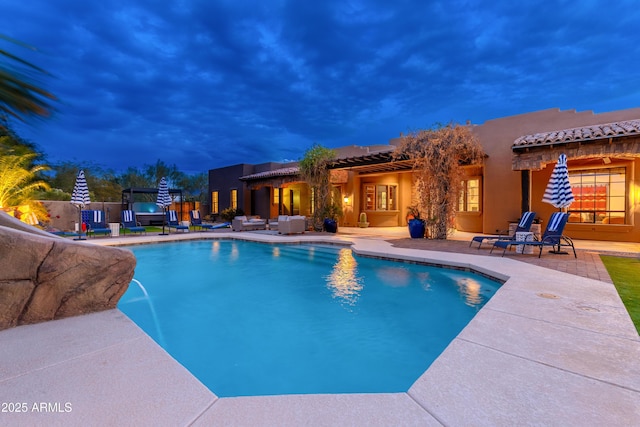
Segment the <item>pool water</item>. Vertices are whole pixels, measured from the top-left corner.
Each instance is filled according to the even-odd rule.
[[[334,246],[276,245],[237,241],[195,241],[130,247],[138,261],[134,280],[117,306],[219,397],[280,394],[405,392],[428,367],[498,289],[499,283],[468,272],[355,256],[351,250]]]

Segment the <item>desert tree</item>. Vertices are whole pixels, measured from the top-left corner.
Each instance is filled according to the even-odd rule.
[[[321,230],[323,221],[325,217],[331,209],[332,204],[331,199],[331,192],[330,173],[329,166],[336,156],[335,151],[327,148],[319,144],[315,143],[312,147],[307,150],[299,164],[300,174],[311,188],[313,193],[312,202],[312,212],[314,227],[317,230]]]
[[[440,125],[432,129],[416,131],[401,137],[400,141],[394,153],[394,159],[407,159],[412,162],[415,191],[414,203],[421,212],[423,218],[426,222],[427,233],[428,237],[436,239],[446,239],[457,210],[462,182],[465,176],[464,166],[482,164],[484,154],[479,141],[470,126],[451,123],[444,126]]]

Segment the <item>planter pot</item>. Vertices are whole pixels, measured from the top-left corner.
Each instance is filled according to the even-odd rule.
[[[424,238],[425,234],[425,222],[421,220],[413,219],[408,221],[408,226],[411,239],[412,238]]]
[[[367,228],[369,226],[369,222],[358,222],[358,227],[363,228]]]
[[[328,219],[329,218],[325,219],[323,224],[325,232],[326,231],[332,233],[336,233],[338,228],[338,225],[336,220]]]

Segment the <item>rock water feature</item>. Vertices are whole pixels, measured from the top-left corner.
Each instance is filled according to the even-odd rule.
[[[24,324],[35,323],[115,308],[117,303],[126,290],[133,276],[136,263],[134,255],[128,250],[110,247],[105,247],[58,237],[23,223],[0,211],[0,330]]]

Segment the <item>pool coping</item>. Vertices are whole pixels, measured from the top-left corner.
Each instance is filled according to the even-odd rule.
[[[81,425],[97,419],[109,423],[145,425],[421,425],[639,425],[640,417],[640,339],[614,287],[610,284],[503,258],[398,248],[383,240],[341,235],[312,235],[282,236],[269,234],[220,232],[175,234],[168,236],[132,236],[89,240],[96,244],[119,245],[199,239],[233,239],[265,242],[351,244],[356,254],[468,268],[506,280],[502,287],[406,393],[368,394],[298,395],[218,398],[119,311],[115,310],[0,331],[0,368],[0,402],[26,402],[29,412],[0,413],[0,423],[14,425]],[[46,411],[33,411],[33,404],[44,403]]]

